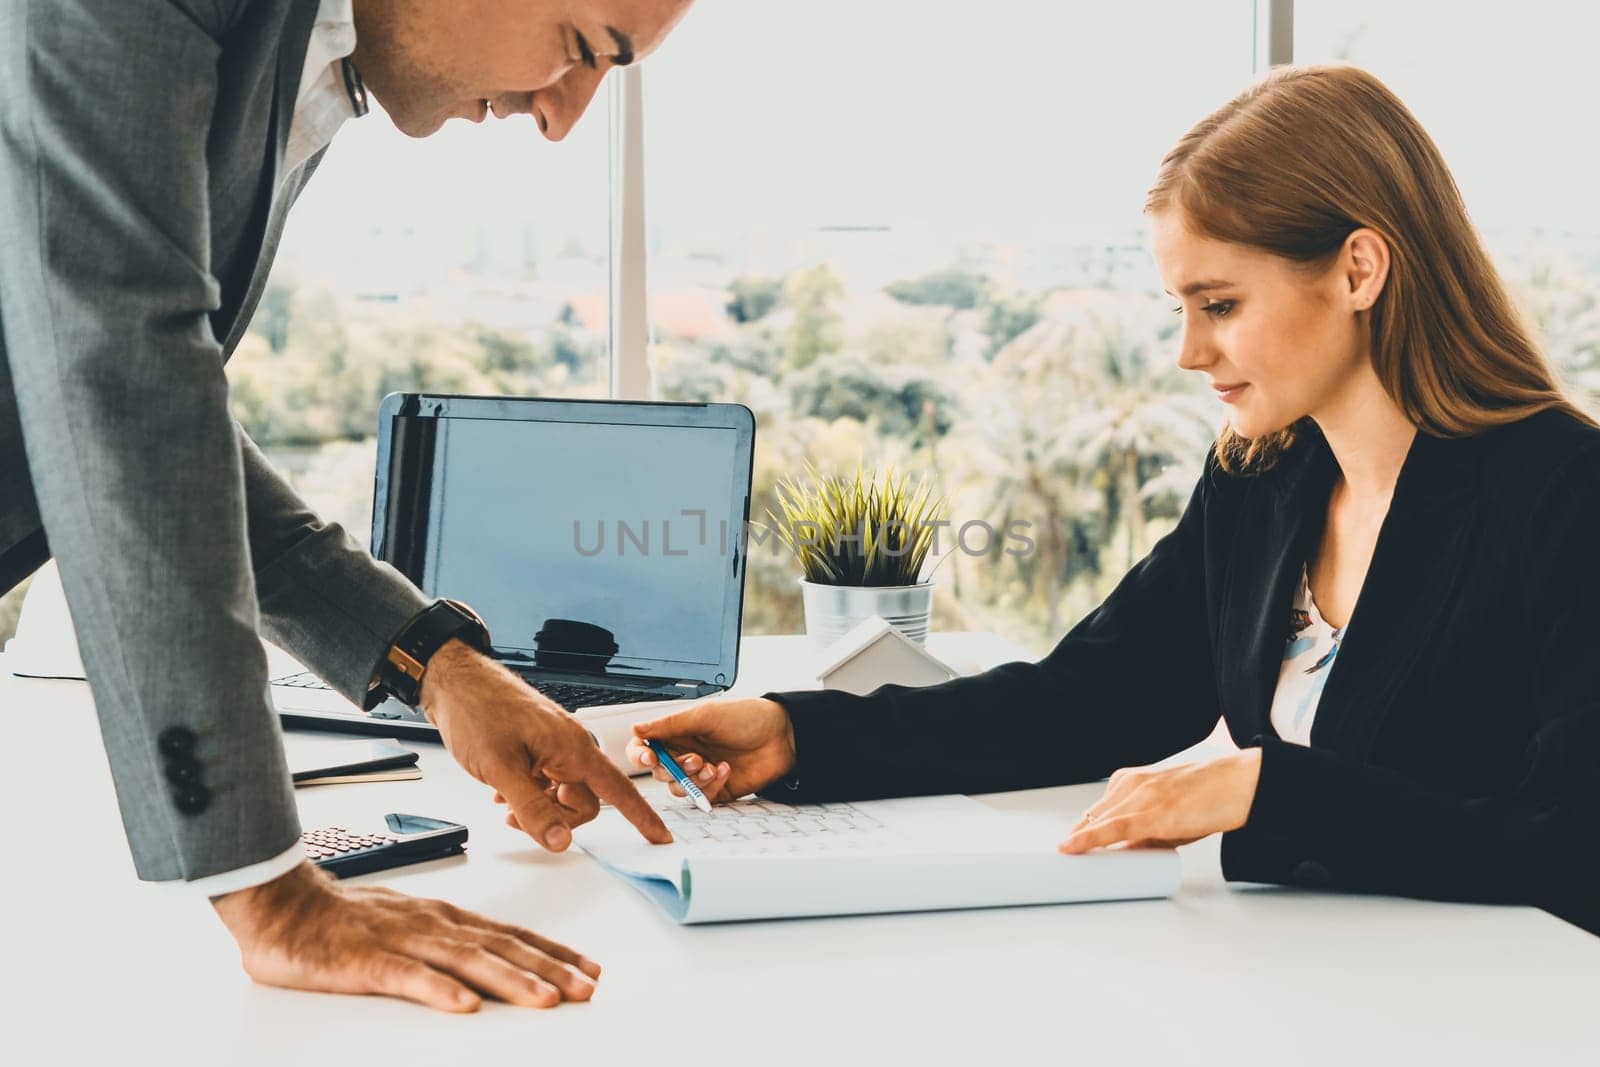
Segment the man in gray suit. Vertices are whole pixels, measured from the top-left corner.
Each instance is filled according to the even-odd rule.
[[[519,928],[390,891],[344,888],[305,863],[259,636],[269,636],[352,700],[370,707],[384,697],[384,663],[400,662],[455,759],[509,802],[515,823],[554,851],[608,799],[652,841],[671,840],[662,822],[566,713],[455,637],[415,663],[396,652],[420,624],[443,610],[302,503],[230,417],[223,366],[248,323],[267,276],[286,213],[342,120],[364,110],[367,87],[405,133],[426,136],[450,118],[531,113],[546,136],[559,141],[584,110],[606,71],[649,53],[684,14],[685,0],[0,0],[0,594],[55,555],[74,619],[139,877],[191,885],[211,898],[256,980],[302,988],[405,996],[446,1010],[472,1010],[482,994],[540,1007],[591,995],[599,968],[573,951]]]

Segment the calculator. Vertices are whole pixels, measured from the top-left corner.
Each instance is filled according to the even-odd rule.
[[[462,854],[468,835],[467,828],[460,824],[413,815],[390,813],[385,816],[386,830],[373,833],[353,832],[342,827],[329,827],[303,832],[301,840],[306,856],[321,869],[341,878]]]

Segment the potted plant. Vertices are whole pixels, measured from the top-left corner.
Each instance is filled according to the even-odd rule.
[[[925,644],[931,610],[932,583],[921,579],[922,570],[943,515],[944,501],[935,498],[925,479],[908,491],[908,476],[896,476],[892,468],[869,477],[859,465],[854,477],[823,477],[807,462],[805,479],[782,478],[776,490],[782,517],[766,512],[781,539],[793,550],[804,571],[801,583],[807,633],[819,647],[832,642],[866,618],[880,616],[911,640]]]

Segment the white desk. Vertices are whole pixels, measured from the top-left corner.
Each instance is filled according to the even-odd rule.
[[[203,902],[139,885],[133,877],[85,685],[0,678],[4,810],[14,818],[3,889],[5,961],[0,984],[0,1058],[15,1063],[253,1064],[544,1063],[807,1064],[980,1062],[1311,1064],[1594,1063],[1599,1047],[1600,940],[1533,909],[1476,907],[1223,885],[1215,838],[1184,849],[1185,883],[1175,900],[681,928],[578,852],[551,857],[499,823],[499,809],[438,747],[422,746],[423,780],[300,791],[304,824],[374,825],[390,809],[454,818],[471,826],[470,856],[371,876],[410,893],[438,896],[577,946],[607,968],[594,1002],[540,1013],[489,1003],[480,1015],[457,1019],[396,1001],[306,994],[255,986],[240,971],[231,941]],[[742,657],[740,692],[803,684],[806,658],[800,638],[751,638]],[[1100,792],[1092,785],[984,797],[997,807],[1058,814],[1063,827]],[[930,649],[998,662],[1016,654],[1004,641],[978,635],[936,635]]]

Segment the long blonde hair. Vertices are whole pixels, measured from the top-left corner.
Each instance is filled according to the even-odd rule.
[[[1469,436],[1555,407],[1595,425],[1566,395],[1517,310],[1470,221],[1462,197],[1437,147],[1403,103],[1376,76],[1350,65],[1280,67],[1195,125],[1164,157],[1144,207],[1148,214],[1176,207],[1188,226],[1204,236],[1262,249],[1313,269],[1329,264],[1351,232],[1364,227],[1378,232],[1389,245],[1391,264],[1386,283],[1370,314],[1372,360],[1383,388],[1419,430],[1440,437]],[[1250,440],[1224,427],[1215,444],[1218,461],[1228,472],[1267,470],[1294,441],[1301,422]]]

